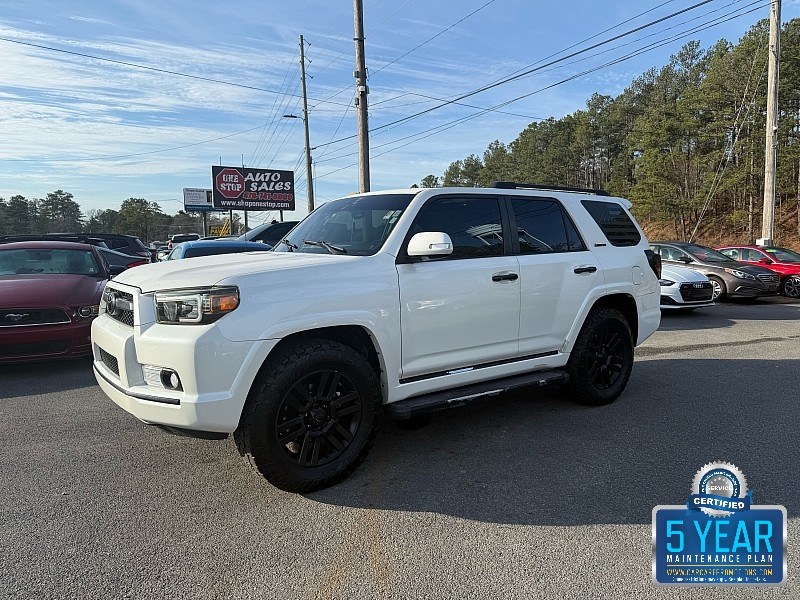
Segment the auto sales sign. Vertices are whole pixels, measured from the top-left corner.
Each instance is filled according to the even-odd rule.
[[[246,210],[250,211],[267,210],[295,210],[294,185],[294,171],[234,167],[212,166],[213,196],[213,205],[216,210]]]

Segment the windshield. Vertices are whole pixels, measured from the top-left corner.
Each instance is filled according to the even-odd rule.
[[[699,245],[687,245],[682,247],[683,250],[691,254],[696,259],[699,261],[709,263],[716,263],[735,262],[729,257],[711,248]]]
[[[77,274],[97,277],[102,273],[91,251],[79,250],[55,249],[13,249],[0,251],[0,275],[27,274]]]
[[[352,196],[332,201],[322,205],[307,217],[273,248],[274,252],[294,252],[355,255],[360,256],[373,255],[382,247],[397,221],[409,204],[415,194],[384,194],[382,195]]]
[[[779,247],[766,247],[762,249],[777,261],[791,263],[800,263],[800,254],[791,250]]]

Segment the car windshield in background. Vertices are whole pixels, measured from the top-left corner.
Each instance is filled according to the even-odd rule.
[[[383,245],[398,220],[415,194],[383,194],[381,195],[353,196],[329,202],[319,207],[291,231],[289,235],[273,248],[273,252],[299,252],[333,254],[344,254],[362,256],[375,254]]]
[[[689,253],[702,262],[713,263],[734,262],[731,258],[711,248],[698,245],[687,245],[682,247],[682,249]]]
[[[765,247],[764,251],[775,259],[776,261],[788,263],[800,263],[800,254],[791,250],[779,247]]]
[[[76,274],[96,277],[101,272],[91,252],[83,250],[53,249],[15,249],[11,250],[0,250],[0,275],[29,274]]]

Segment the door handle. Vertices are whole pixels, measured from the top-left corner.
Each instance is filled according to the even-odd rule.
[[[574,273],[577,274],[589,273],[593,273],[597,271],[597,267],[595,266],[582,266],[574,268]]]
[[[495,274],[491,277],[493,282],[509,281],[514,281],[518,279],[518,274],[514,273],[508,273],[506,274]]]

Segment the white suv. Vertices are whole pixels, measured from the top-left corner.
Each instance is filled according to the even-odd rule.
[[[594,406],[611,402],[623,392],[632,370],[634,349],[660,326],[658,260],[628,210],[630,202],[594,191],[497,183],[493,188],[444,188],[385,191],[345,197],[319,206],[270,252],[234,254],[148,265],[129,270],[107,284],[99,317],[93,323],[94,372],[101,388],[114,402],[146,423],[202,437],[223,437],[232,432],[244,459],[275,485],[285,490],[306,492],[336,483],[355,469],[372,446],[384,406],[394,418],[406,419],[520,386],[559,383],[574,399]]]

